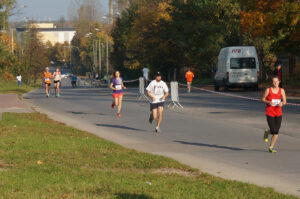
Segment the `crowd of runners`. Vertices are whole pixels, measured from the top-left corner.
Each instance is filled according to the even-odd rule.
[[[274,153],[277,151],[274,148],[276,142],[278,138],[279,130],[281,126],[282,116],[282,107],[287,104],[285,90],[279,86],[281,86],[281,78],[276,75],[272,77],[272,85],[266,89],[262,97],[262,102],[266,104],[266,109],[265,113],[269,129],[266,129],[264,132],[263,138],[265,142],[269,142],[268,136],[272,134],[272,136],[269,148],[269,152]],[[155,119],[156,121],[155,132],[159,133],[161,132],[160,127],[162,120],[163,116],[164,106],[166,99],[169,95],[169,89],[166,83],[162,79],[162,74],[159,72],[155,72],[155,79],[148,84],[146,88],[147,94],[150,98],[150,111],[149,122],[151,125]],[[122,104],[124,93],[123,91],[127,89],[121,76],[120,71],[115,71],[110,85],[110,89],[112,90],[113,94],[112,93],[113,101],[110,108],[114,109],[117,106],[117,117],[121,117]],[[53,78],[54,82],[55,96],[58,97],[60,96],[60,88],[62,76],[58,68],[56,70],[52,75],[49,71],[48,66],[45,70],[43,77],[43,81],[45,85],[46,97],[49,97],[50,93],[50,88]],[[187,92],[190,93],[191,92],[193,77],[194,79],[194,74],[189,67],[185,74],[187,85]],[[149,70],[145,67],[143,70],[143,75],[146,83],[148,83],[148,74]],[[71,77],[72,86],[75,87],[77,78]]]

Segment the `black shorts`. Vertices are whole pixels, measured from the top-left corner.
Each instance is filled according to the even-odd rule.
[[[51,84],[52,83],[44,83],[44,84],[49,86],[50,88]]]
[[[268,116],[267,114],[266,118],[267,117],[268,126],[269,126],[271,133],[272,134],[276,134],[276,136],[279,132],[279,130],[281,126],[282,116],[274,117]]]
[[[60,83],[60,80],[56,81],[54,79],[54,84],[59,83]]]
[[[164,102],[159,102],[161,103],[150,103],[150,111],[152,111],[154,109],[158,109],[158,107],[164,107]]]

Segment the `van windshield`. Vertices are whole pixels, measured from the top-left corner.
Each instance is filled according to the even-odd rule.
[[[230,69],[255,69],[256,67],[256,62],[254,57],[249,57],[251,58],[231,58],[230,61]]]

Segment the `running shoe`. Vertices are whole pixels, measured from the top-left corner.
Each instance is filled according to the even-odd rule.
[[[117,113],[117,117],[121,118],[121,114],[119,113]]]
[[[57,94],[57,97],[60,97],[60,94]]]
[[[149,123],[152,124],[153,122],[153,116],[151,112],[149,119]]]
[[[275,153],[278,152],[274,149],[270,147],[269,150],[270,153]]]
[[[156,133],[161,133],[161,131],[159,127],[156,127],[155,130]]]
[[[49,94],[46,94],[46,97],[49,98]]]
[[[115,105],[113,102],[111,105],[112,110],[113,108],[114,110]]]
[[[268,142],[268,130],[266,130],[265,129],[263,138],[266,143]]]

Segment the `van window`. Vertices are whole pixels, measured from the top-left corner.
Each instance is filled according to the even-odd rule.
[[[247,58],[243,57],[245,58],[231,58],[230,61],[230,69],[255,69],[256,67],[256,62],[254,57]]]

